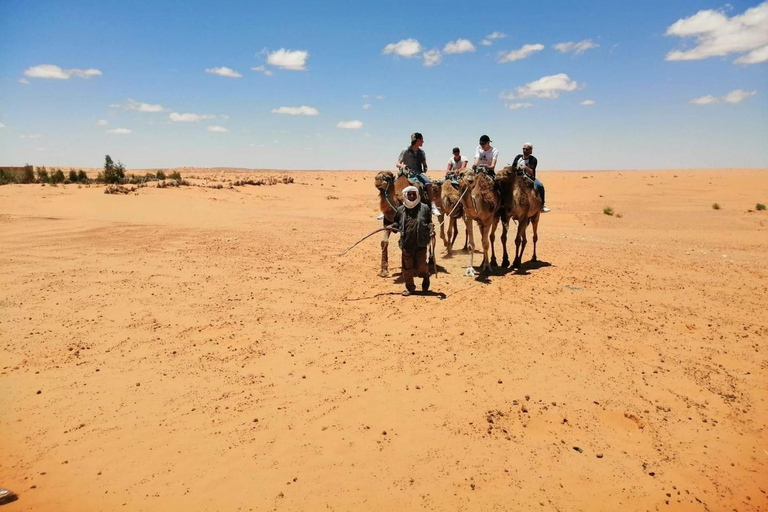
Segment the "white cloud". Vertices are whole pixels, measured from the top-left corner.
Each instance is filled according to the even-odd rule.
[[[507,35],[501,32],[496,31],[486,36],[486,38],[481,41],[481,44],[485,46],[491,46],[495,40],[505,38],[506,36]]]
[[[508,109],[515,110],[523,108],[528,108],[533,106],[533,104],[529,103],[514,103],[510,104],[505,105]]]
[[[386,97],[383,95],[377,95],[376,98],[378,100],[382,100]]]
[[[598,48],[599,45],[590,40],[583,40],[578,42],[570,42],[558,43],[554,45],[553,44],[553,48],[563,53],[571,53],[580,54],[590,49]]]
[[[436,49],[432,49],[423,53],[424,66],[431,67],[438,65],[442,59],[442,55],[440,51]]]
[[[215,115],[202,115],[191,113],[178,113],[174,112],[169,115],[170,120],[174,122],[198,122],[202,120],[212,119],[216,117]]]
[[[371,105],[372,104],[363,104],[362,107],[365,111],[366,110],[370,109]]]
[[[242,75],[238,72],[230,68],[226,67],[216,67],[212,68],[209,68],[204,71],[207,73],[214,74],[225,77],[236,78],[240,78]]]
[[[25,85],[29,85],[30,83],[29,81],[24,78],[22,78],[18,80],[18,82]]]
[[[99,126],[108,126],[109,124],[107,120],[98,120],[96,124]]]
[[[312,116],[319,115],[319,112],[316,108],[307,106],[293,107],[286,107],[285,106],[270,110],[272,111],[270,112],[276,114],[299,115],[303,115]]]
[[[221,126],[215,125],[213,126],[208,126],[207,129],[208,131],[218,133],[224,133],[230,131],[226,128]]]
[[[309,56],[309,52],[304,50],[299,50],[293,51],[282,48],[267,55],[267,62],[271,65],[276,66],[282,69],[293,70],[306,70],[306,62]]]
[[[740,64],[753,64],[760,63],[768,61],[768,45],[765,46],[752,51],[747,54],[740,57],[733,62]]]
[[[356,120],[351,120],[353,121],[342,121],[337,124],[338,129],[339,128],[348,129],[360,129],[363,125],[364,124],[360,121]]]
[[[533,97],[544,98],[555,98],[559,97],[560,93],[573,91],[583,86],[569,78],[567,74],[561,73],[556,75],[546,76],[522,86],[516,88],[514,92],[502,92],[500,97],[503,99],[509,99]]]
[[[422,47],[418,40],[410,38],[399,41],[396,43],[391,43],[385,46],[381,54],[395,54],[395,55],[407,58],[412,58],[418,55],[422,51]]]
[[[129,110],[133,110],[141,112],[147,112],[152,113],[161,112],[165,110],[164,106],[157,104],[151,104],[139,102],[133,99],[128,99],[125,103],[121,104],[110,104],[110,107],[115,108],[119,108]]]
[[[664,59],[669,61],[690,60],[700,60],[717,56],[725,56],[732,53],[746,53],[734,62],[741,64],[753,64],[768,61],[768,1],[748,9],[742,14],[729,17],[719,10],[702,10],[687,18],[682,18],[667,28],[666,34],[683,38],[695,38],[696,46],[688,50],[675,50],[668,53]]]
[[[26,139],[38,139],[42,137],[42,135],[38,134],[31,134],[27,135],[20,135],[19,138]]]
[[[719,102],[718,98],[712,95],[705,95],[707,96],[702,96],[691,100],[690,103],[699,105],[703,105],[715,103]]]
[[[2,123],[0,123],[0,129],[4,128],[7,126]]]
[[[102,75],[101,71],[97,69],[79,69],[75,68],[69,69],[63,69],[57,65],[47,64],[34,66],[24,71],[24,75],[31,78],[57,79],[66,80],[73,76],[81,78],[89,78]]]
[[[448,54],[457,54],[470,52],[474,52],[476,49],[474,45],[468,40],[464,39],[458,39],[458,40],[447,43],[443,49],[443,53]]]
[[[736,89],[721,97],[717,97],[712,95],[707,95],[692,99],[690,103],[698,105],[705,105],[717,103],[724,103],[737,104],[748,98],[756,95],[758,91],[747,91],[739,89]]]
[[[587,106],[591,106],[596,104],[597,103],[593,100],[585,100],[581,102],[580,105]]]
[[[739,103],[745,99],[753,96],[757,94],[757,91],[746,91],[739,89],[730,92],[723,97],[723,101],[727,103]]]
[[[123,128],[117,128],[115,129],[107,130],[107,133],[116,134],[129,134],[133,132],[129,129]]]
[[[531,55],[544,49],[544,45],[540,44],[525,44],[520,49],[507,52],[500,52],[498,60],[499,63],[506,63],[524,59]]]
[[[252,67],[251,70],[256,72],[260,72],[264,74],[266,76],[272,76],[273,72],[272,71],[267,69],[262,65],[263,66]]]

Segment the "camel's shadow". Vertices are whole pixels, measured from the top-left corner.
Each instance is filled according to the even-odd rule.
[[[496,266],[492,268],[491,272],[483,271],[478,268],[480,267],[473,267],[477,273],[474,279],[477,282],[485,284],[491,284],[491,278],[498,277],[502,277],[512,273],[519,275],[530,275],[529,271],[552,266],[552,264],[545,261],[537,260],[525,262],[518,268]]]

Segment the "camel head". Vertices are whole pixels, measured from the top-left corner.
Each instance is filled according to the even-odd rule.
[[[376,175],[375,180],[375,187],[382,192],[386,191],[387,189],[391,189],[395,179],[394,173],[390,171],[381,171]]]
[[[458,171],[457,176],[459,188],[462,192],[466,189],[472,190],[476,181],[477,174],[476,171],[471,168],[467,167]]]

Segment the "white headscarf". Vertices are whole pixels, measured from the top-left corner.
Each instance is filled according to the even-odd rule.
[[[404,188],[402,192],[403,196],[403,200],[406,207],[410,209],[418,205],[420,201],[418,189],[414,186],[409,186]],[[417,198],[412,201],[408,200],[407,196],[408,192],[416,192]]]

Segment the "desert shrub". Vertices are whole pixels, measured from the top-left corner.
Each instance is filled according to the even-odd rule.
[[[125,167],[120,161],[116,165],[110,156],[106,154],[103,175],[103,181],[106,183],[118,183],[125,178]]]
[[[37,181],[41,183],[48,183],[50,180],[50,178],[46,168],[43,166],[37,169]]]
[[[27,164],[24,166],[23,173],[21,183],[32,183],[35,181],[33,167],[32,165]]]
[[[720,210],[721,208],[719,204],[717,203],[713,203],[712,205],[712,209],[716,210]]]
[[[77,172],[74,170],[70,170],[69,173],[69,181],[73,183],[77,182],[78,180]]]
[[[607,206],[603,208],[603,213],[606,215],[612,216],[614,213],[613,207]]]
[[[65,176],[62,170],[61,169],[57,169],[54,173],[53,171],[50,178],[51,183],[55,184],[62,183],[65,181]]]
[[[168,177],[168,179],[177,181],[181,181],[183,179],[182,178],[181,174],[177,171],[173,171]]]
[[[88,181],[88,179],[87,175],[83,170],[79,170],[77,174],[77,181],[83,183]]]
[[[0,185],[2,185],[10,182],[1,168],[0,171]]]
[[[766,206],[765,204],[757,203],[755,209],[758,211],[762,211],[766,210]]]
[[[158,170],[156,173],[156,178],[159,180],[164,180],[166,179],[166,175],[165,174],[162,170]]]

